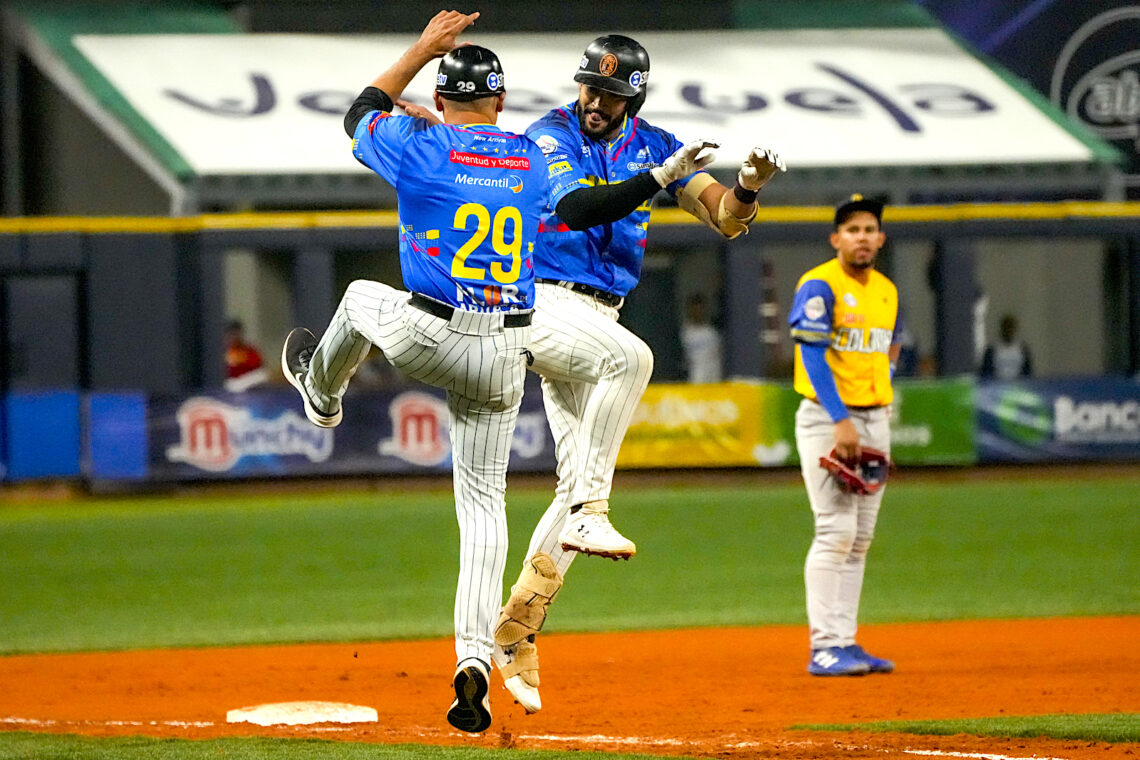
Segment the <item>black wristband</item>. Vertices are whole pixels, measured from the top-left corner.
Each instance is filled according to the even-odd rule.
[[[738,180],[733,189],[733,193],[736,199],[745,205],[749,205],[755,202],[758,195],[758,191],[754,191],[748,190],[741,186]]]

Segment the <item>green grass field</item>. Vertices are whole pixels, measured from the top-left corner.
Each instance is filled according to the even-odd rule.
[[[434,490],[399,490],[393,480],[392,489],[269,496],[141,497],[21,504],[9,499],[0,506],[0,653],[13,653],[444,636],[450,635],[458,537],[449,483]],[[870,560],[860,619],[874,622],[1140,613],[1140,510],[1136,509],[1140,478],[1117,476],[1098,481],[1069,474],[1053,478],[999,481],[987,469],[934,478],[909,473],[890,484]],[[801,565],[811,536],[811,519],[802,488],[792,480],[756,487],[700,485],[621,488],[620,475],[612,519],[638,542],[638,558],[620,565],[596,560],[577,561],[547,631],[584,631],[804,622]],[[209,744],[138,741],[138,754],[127,744],[13,733],[0,735],[0,758],[143,757],[196,758],[210,753]],[[225,757],[354,758],[363,750],[346,744],[223,741]],[[550,497],[546,489],[512,488],[508,494],[512,547],[507,583],[512,582],[532,528]],[[477,757],[480,753],[418,748],[411,751],[370,746],[370,757]]]
[[[219,760],[331,760],[490,760],[503,756],[500,750],[460,747],[439,747],[427,745],[394,745],[356,744],[330,741],[251,738],[194,741],[157,739],[142,737],[99,739],[76,736],[50,736],[21,733],[0,733],[0,760]],[[650,755],[586,752],[573,752],[575,760],[658,760]],[[565,752],[512,749],[510,753],[511,760],[554,760],[567,757]]]
[[[458,537],[450,490],[389,491],[258,497],[150,497],[0,508],[0,619],[0,652],[74,651],[167,646],[351,640],[432,636],[450,634]],[[871,556],[862,609],[864,622],[1140,613],[1139,478],[1094,483],[1086,480],[947,484],[913,479],[890,486]],[[803,622],[802,562],[811,536],[811,519],[802,487],[782,484],[755,489],[688,487],[626,489],[614,501],[614,522],[638,541],[639,555],[633,562],[579,561],[561,598],[552,630],[607,630]],[[513,489],[509,497],[512,548],[507,582],[512,582],[532,528],[548,498],[547,491]],[[709,593],[727,580],[754,593]]]
[[[894,721],[857,724],[798,725],[792,728],[834,731],[845,731],[857,729],[861,731],[937,735],[967,734],[1011,738],[1047,737],[1083,741],[1140,742],[1140,714],[1114,714],[1047,715],[1035,716],[1009,716],[998,718],[927,721]]]

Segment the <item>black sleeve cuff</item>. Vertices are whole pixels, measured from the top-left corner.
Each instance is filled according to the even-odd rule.
[[[555,210],[560,219],[572,230],[579,231],[602,224],[614,222],[627,216],[635,210],[645,201],[652,198],[662,188],[649,170],[620,183],[581,188],[573,191],[560,200]]]
[[[353,137],[359,122],[367,113],[377,110],[390,113],[395,105],[389,96],[378,88],[370,86],[364,89],[349,109],[344,119],[344,128],[349,137]]]

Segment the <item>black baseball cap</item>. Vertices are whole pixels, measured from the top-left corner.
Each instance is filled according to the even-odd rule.
[[[868,211],[874,216],[881,226],[883,209],[885,204],[879,201],[865,198],[860,194],[854,194],[836,207],[834,217],[834,225],[837,229],[855,213],[861,211]]]

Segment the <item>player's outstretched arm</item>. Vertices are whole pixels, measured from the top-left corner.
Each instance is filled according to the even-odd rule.
[[[689,182],[678,197],[679,205],[728,239],[732,239],[746,232],[757,211],[756,199],[759,190],[777,173],[786,171],[785,163],[774,150],[756,147],[751,150],[738,173],[735,185],[730,189],[719,183],[706,174],[699,175]]]
[[[480,13],[465,14],[458,11],[440,11],[428,24],[417,41],[403,54],[399,60],[372,82],[372,86],[384,92],[393,100],[399,98],[403,91],[419,71],[430,61],[445,55],[457,46],[457,37],[479,17]]]
[[[428,24],[417,41],[402,55],[400,59],[365,88],[350,107],[344,119],[344,128],[347,135],[353,137],[359,121],[367,114],[373,111],[391,112],[395,104],[403,103],[399,99],[403,91],[415,76],[428,62],[449,52],[456,46],[458,35],[474,22],[480,13],[466,14],[455,11],[441,11]]]
[[[662,164],[620,183],[580,188],[566,195],[557,203],[556,212],[560,218],[570,229],[579,231],[602,224],[610,223],[626,217],[663,188],[698,171],[713,160],[713,154],[704,152],[709,148],[720,147],[715,143],[704,140],[696,140],[680,148]]]

